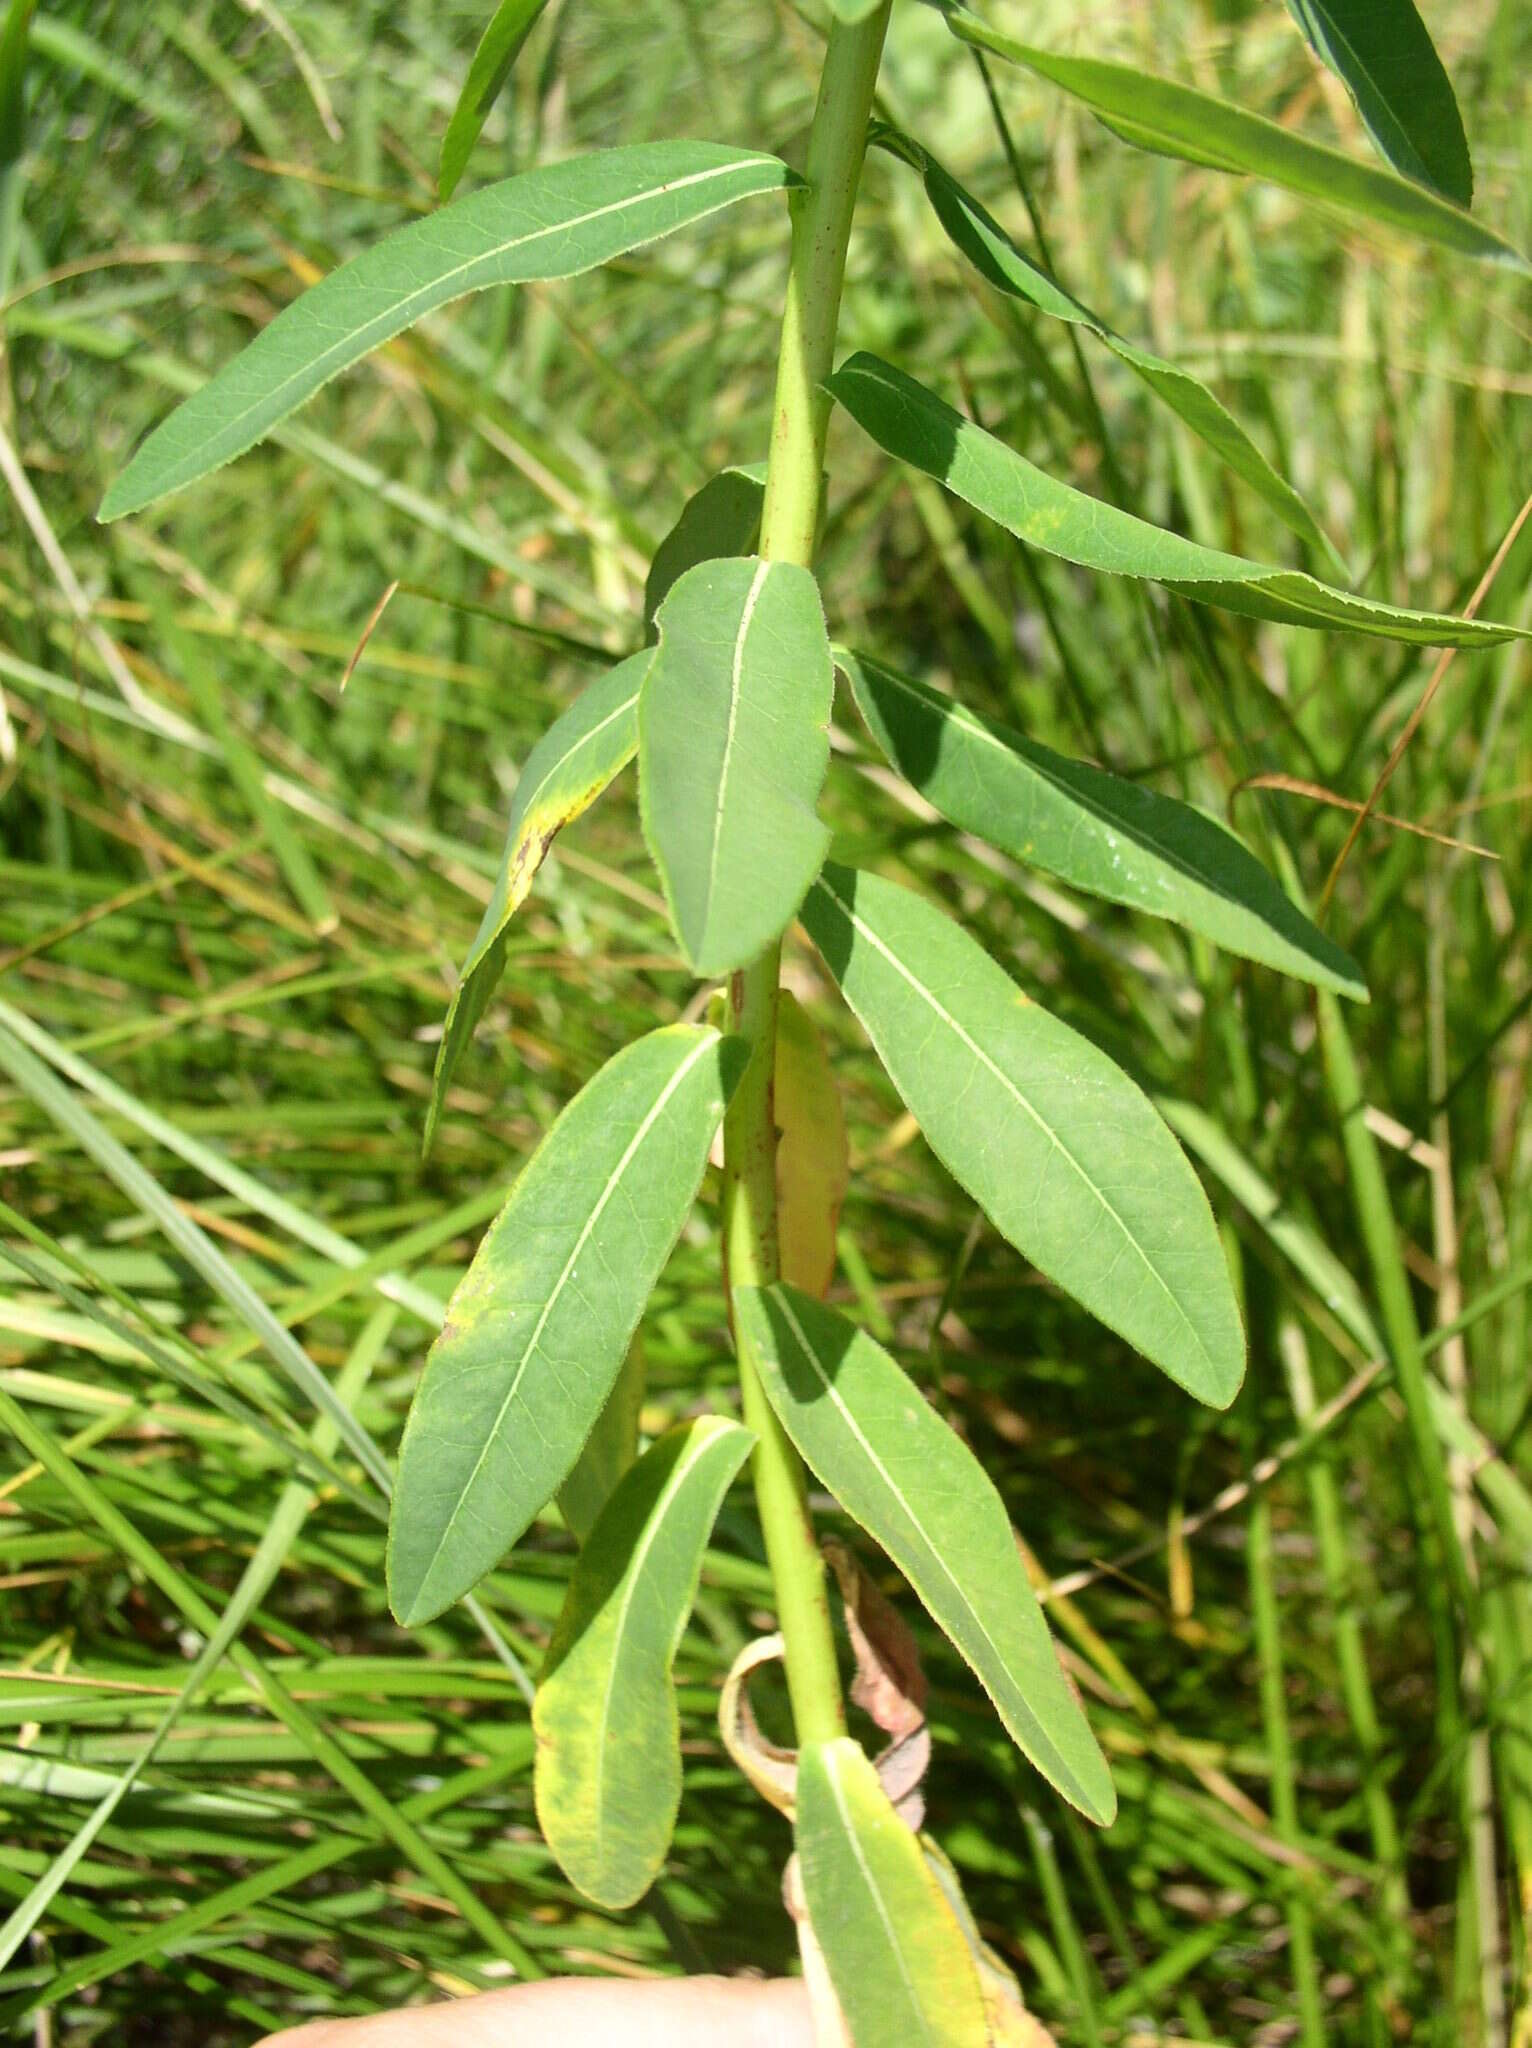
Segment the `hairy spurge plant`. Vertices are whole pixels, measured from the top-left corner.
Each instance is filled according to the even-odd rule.
[[[1024,1756],[1083,1815],[1111,1822],[1112,1778],[1053,1646],[999,1494],[885,1348],[827,1302],[845,1157],[835,1083],[811,1021],[779,988],[781,939],[798,919],[939,1159],[1022,1255],[1199,1400],[1224,1406],[1240,1386],[1245,1344],[1221,1244],[1199,1180],[1149,1098],[1106,1054],[1026,995],[956,919],[903,886],[833,862],[820,814],[836,671],[886,760],[949,822],[1078,889],[1163,918],[1328,993],[1364,997],[1360,972],[1231,832],[1202,813],[1008,731],[881,656],[834,645],[813,567],[831,410],[1035,549],[1256,619],[1436,645],[1489,644],[1512,628],[1399,608],[1306,574],[1202,546],[1046,474],[905,370],[863,352],[835,362],[840,290],[868,142],[916,175],[954,246],[990,287],[1099,339],[1335,574],[1345,566],[1303,500],[1211,393],[1183,370],[1119,336],[1074,297],[914,138],[875,118],[875,87],[890,5],[837,0],[802,174],[760,149],[689,141],[616,148],[529,172],[456,201],[384,240],[307,293],[151,436],[106,497],[105,518],[137,511],[253,446],[331,377],[436,308],[477,288],[577,274],[738,202],[786,193],[791,232],[771,443],[764,466],[727,469],[697,493],[655,557],[633,645],[553,726],[524,765],[498,884],[445,1022],[426,1136],[501,971],[508,928],[554,835],[637,757],[643,828],[681,951],[700,980],[721,984],[703,1023],[662,1024],[596,1073],[554,1123],[482,1243],[429,1357],[402,1444],[388,1544],[388,1594],[401,1622],[423,1623],[467,1594],[554,1501],[581,1545],[538,1687],[536,1795],[545,1837],[571,1881],[604,1907],[633,1904],[662,1870],[680,1797],[680,1738],[670,1670],[723,1494],[750,1459],[798,1746],[789,1758],[759,1744],[743,1697],[754,1650],[726,1694],[725,1736],[753,1782],[795,1819],[797,1858],[788,1887],[812,1981],[858,2042],[1025,2040],[1020,1999],[974,1931],[949,1867],[917,1828],[926,1755],[919,1675],[895,1621],[839,1558],[858,1673],[854,1693],[892,1737],[875,1766],[848,1736],[823,1564],[806,1509],[805,1467],[882,1549],[970,1665]],[[1294,7],[1318,52],[1341,73],[1393,170],[1363,164],[1230,105],[1123,67],[1031,49],[954,6],[952,33],[1082,100],[1128,141],[1218,170],[1254,174],[1470,257],[1526,266],[1470,214],[1467,160],[1452,95],[1409,0],[1367,7]],[[637,1453],[641,1315],[698,1194],[722,1128],[721,1240],[744,1418],[702,1416]],[[460,179],[484,116],[541,7],[507,0],[489,26],[442,153],[444,197]]]

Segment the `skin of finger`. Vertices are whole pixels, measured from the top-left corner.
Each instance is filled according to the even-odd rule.
[[[724,2041],[732,2048],[813,2048],[813,2026],[806,1987],[796,1980],[759,1981],[702,1977],[642,1982],[589,1979],[551,1980],[446,2003],[347,2021],[322,2021],[268,2037],[258,2048],[712,2048]]]

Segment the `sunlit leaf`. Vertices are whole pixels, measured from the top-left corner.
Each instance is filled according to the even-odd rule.
[[[1142,148],[1217,170],[1256,176],[1292,191],[1473,258],[1507,264],[1525,272],[1531,267],[1523,254],[1459,206],[1407,178],[1301,136],[1284,125],[1203,92],[1120,63],[1063,55],[1021,42],[948,0],[942,6],[949,26],[960,39],[1023,66],[1085,102],[1119,137]]]
[[[1006,1237],[1039,1269],[1199,1399],[1224,1407],[1240,1386],[1244,1362],[1243,1335],[1212,1213],[1196,1175],[1143,1092],[1107,1055],[1027,997],[964,929],[913,893],[878,877],[828,865],[802,908],[802,922],[837,980],[932,1149]]]
[[[751,1448],[751,1433],[736,1423],[705,1417],[667,1433],[642,1456],[617,1487],[580,1553],[551,1642],[532,1713],[537,1742],[534,1786],[539,1824],[563,1871],[586,1896],[613,1910],[631,1905],[648,1889],[664,1863],[682,1790],[679,1721],[670,1670],[696,1591],[702,1558],[721,1500]]]
[[[1301,572],[1284,570],[1210,548],[1159,527],[1061,482],[979,427],[909,375],[869,353],[857,353],[826,381],[835,398],[882,449],[944,483],[949,490],[1026,542],[1049,554],[1094,570],[1157,581],[1186,598],[1259,618],[1315,628],[1341,628],[1414,644],[1470,647],[1530,636],[1522,628],[1404,609],[1336,590]]]
[[[646,630],[652,639],[655,616],[668,593],[681,576],[701,562],[752,553],[758,536],[765,481],[765,465],[733,466],[713,475],[687,502],[677,520],[655,552],[645,587],[644,612]]]
[[[858,1744],[845,1737],[806,1748],[800,1758],[795,1836],[806,1912],[856,2048],[989,2048],[990,2039],[976,1966],[962,1929],[926,1864],[918,1839],[895,1813]]]
[[[935,1413],[890,1355],[839,1312],[787,1286],[737,1290],[734,1302],[741,1333],[778,1415],[812,1471],[889,1555],[983,1684],[1009,1733],[1032,1763],[1064,1797],[1097,1822],[1109,1822],[1116,1808],[1110,1773],[1060,1663],[999,1496],[971,1450]]]
[[[912,163],[921,174],[931,205],[956,247],[993,289],[1031,304],[1051,316],[1089,330],[1131,369],[1233,473],[1239,476],[1293,532],[1327,557],[1339,575],[1346,575],[1345,563],[1301,497],[1274,468],[1238,422],[1203,383],[1182,368],[1121,337],[1019,249],[992,215],[916,141],[886,130],[883,145]]]
[[[702,1178],[710,1144],[742,1065],[742,1045],[705,1027],[678,1025],[656,1030],[616,1054],[564,1109],[530,1160],[451,1299],[445,1326],[431,1349],[404,1433],[389,1526],[388,1587],[393,1612],[406,1625],[429,1619],[471,1588],[513,1545],[571,1470],[611,1390],[645,1302],[682,1228]]]
[[[844,1114],[835,1078],[815,1025],[788,990],[782,990],[779,1001],[773,1104],[778,1133],[776,1160],[780,1264],[783,1277],[810,1294],[825,1295],[835,1271],[837,1225],[849,1178],[849,1150]]]
[[[1070,760],[968,709],[950,697],[869,657],[835,651],[869,731],[890,761],[946,819],[1013,856],[1098,897],[1172,920],[1234,952],[1365,1001],[1366,985],[1351,958],[1297,910],[1281,887],[1231,831],[1200,810],[1082,762]]]
[[[721,975],[754,958],[786,928],[821,861],[831,836],[814,809],[829,765],[828,723],[833,689],[830,649],[817,587],[809,571],[791,564],[747,558],[703,562],[678,579],[658,611],[659,643],[642,687],[639,708],[639,770],[643,824],[681,945],[697,975]]]
[[[442,202],[450,200],[494,103],[506,83],[528,35],[547,4],[547,0],[500,0],[476,49],[469,72],[442,142],[437,188]]]
[[[652,655],[647,649],[621,662],[588,687],[546,732],[528,756],[516,785],[496,884],[449,1005],[435,1066],[423,1147],[430,1150],[456,1063],[475,1031],[503,971],[507,933],[557,832],[591,805],[636,752],[638,691]]]
[[[1413,0],[1288,0],[1289,7],[1314,50],[1342,79],[1378,149],[1403,177],[1434,188],[1460,207],[1468,207],[1473,195],[1473,172],[1462,121],[1450,81]]]
[[[387,235],[287,306],[238,356],[153,431],[106,494],[99,517],[121,518],[206,475],[254,445],[337,374],[430,312],[468,293],[498,284],[576,275],[746,197],[785,186],[793,176],[775,157],[706,143],[681,141],[620,147],[533,170],[489,186]]]

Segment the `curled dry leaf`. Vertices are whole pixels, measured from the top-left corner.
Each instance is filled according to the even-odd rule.
[[[849,1696],[891,1739],[874,1763],[885,1792],[906,1824],[918,1833],[924,1819],[922,1783],[930,1762],[930,1735],[925,1718],[926,1682],[913,1632],[845,1543],[829,1537],[821,1545],[839,1586],[856,1665]]]
[[[732,1761],[762,1797],[790,1819],[794,1817],[797,1752],[769,1742],[758,1726],[749,1698],[748,1681],[752,1672],[766,1662],[783,1659],[783,1638],[776,1633],[748,1644],[734,1660],[723,1686],[719,1704],[720,1734]]]

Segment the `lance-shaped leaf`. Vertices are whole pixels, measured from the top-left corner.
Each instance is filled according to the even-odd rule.
[[[943,9],[949,26],[960,39],[1027,68],[1083,101],[1115,134],[1138,147],[1223,172],[1250,175],[1474,259],[1505,263],[1525,272],[1532,268],[1523,254],[1459,206],[1407,178],[1305,138],[1277,122],[1200,91],[1117,62],[1069,56],[1027,45],[948,0]]]
[[[1116,1811],[1110,1773],[1063,1671],[999,1496],[973,1453],[935,1413],[889,1353],[837,1311],[781,1284],[765,1289],[736,1290],[737,1326],[784,1426],[812,1471],[897,1564],[934,1619],[975,1671],[1014,1741],[1049,1782],[1087,1816],[1105,1825]]]
[[[784,931],[822,860],[831,835],[814,811],[828,767],[833,671],[819,592],[811,573],[797,565],[747,558],[703,562],[678,579],[658,611],[659,643],[641,689],[639,709],[639,773],[643,824],[681,945],[698,976],[720,976],[752,959]]]
[[[814,1024],[789,991],[783,989],[779,1002],[773,1102],[778,1134],[776,1161],[780,1263],[783,1277],[811,1294],[825,1295],[834,1277],[838,1221],[849,1178],[849,1149],[843,1109],[833,1072]]]
[[[533,170],[482,189],[383,238],[283,309],[246,349],[154,430],[107,492],[99,516],[107,521],[129,514],[213,471],[251,447],[342,370],[443,304],[495,284],[576,275],[753,194],[784,187],[793,175],[775,157],[701,142],[680,141],[620,147]]]
[[[937,690],[865,656],[835,650],[867,727],[891,763],[953,824],[1093,895],[1174,921],[1245,957],[1365,1001],[1367,990],[1356,962],[1297,910],[1281,887],[1231,831],[1198,809],[1083,763],[1061,756],[977,714]]]
[[[423,1147],[430,1150],[456,1063],[475,1031],[503,971],[508,927],[526,898],[547,851],[560,829],[586,810],[621,771],[636,751],[638,691],[652,654],[646,649],[615,665],[606,675],[589,685],[547,731],[528,756],[516,785],[496,884],[449,1006],[436,1061]]]
[[[795,1835],[804,1906],[855,2048],[989,2048],[990,2036],[976,1964],[963,1930],[927,1865],[917,1838],[898,1817],[856,1742],[844,1737],[805,1748],[800,1761]]]
[[[612,1388],[645,1302],[682,1228],[702,1178],[712,1138],[743,1064],[743,1046],[706,1027],[670,1026],[651,1033],[614,1056],[565,1108],[533,1155],[448,1305],[446,1325],[432,1347],[405,1429],[389,1524],[388,1587],[393,1613],[407,1626],[430,1618],[471,1588],[521,1535],[573,1467]]]
[[[490,111],[506,83],[527,38],[547,4],[547,0],[500,0],[476,49],[469,72],[442,142],[437,190],[443,203],[451,198]]]
[[[704,1418],[669,1432],[650,1448],[618,1485],[579,1556],[549,1648],[532,1713],[537,1742],[534,1785],[538,1822],[564,1873],[587,1897],[609,1909],[626,1908],[642,1896],[662,1868],[682,1793],[679,1723],[671,1670],[697,1587],[703,1553],[721,1501],[754,1442],[748,1429],[717,1418]]]
[[[1197,1176],[1146,1096],[1101,1050],[1029,999],[964,929],[910,891],[866,873],[829,865],[803,906],[802,919],[933,1150],[1004,1235],[1039,1269],[1199,1399],[1221,1408],[1233,1398],[1244,1371],[1243,1335],[1213,1217]]]
[[[948,489],[1036,549],[1090,569],[1156,581],[1187,598],[1258,618],[1316,628],[1340,628],[1413,644],[1477,647],[1529,636],[1525,628],[1409,610],[1339,591],[1311,577],[1207,547],[1154,525],[1056,479],[969,420],[906,373],[870,354],[858,352],[826,381],[835,398],[882,449],[944,483]]]
[[[1298,492],[1275,470],[1243,428],[1204,384],[1184,369],[1117,335],[1103,320],[1065,290],[1054,277],[1022,253],[991,214],[918,143],[889,129],[877,139],[920,172],[933,209],[956,247],[991,287],[1094,334],[1235,474],[1247,484],[1294,533],[1325,555],[1340,575],[1346,575],[1346,565]]]
[[[1473,193],[1473,172],[1460,112],[1449,79],[1413,0],[1289,0],[1290,9],[1315,51],[1342,79],[1379,151],[1403,177],[1433,188],[1462,208],[1470,205]]]
[[[752,553],[758,537],[765,482],[765,464],[730,467],[712,476],[687,502],[677,520],[655,552],[645,587],[644,612],[646,632],[653,638],[655,616],[668,593],[681,576],[701,562]]]
[[[556,1500],[563,1520],[578,1542],[584,1543],[618,1484],[634,1463],[637,1455],[640,1419],[648,1381],[642,1330],[636,1332],[622,1367],[573,1468],[557,1491]]]

